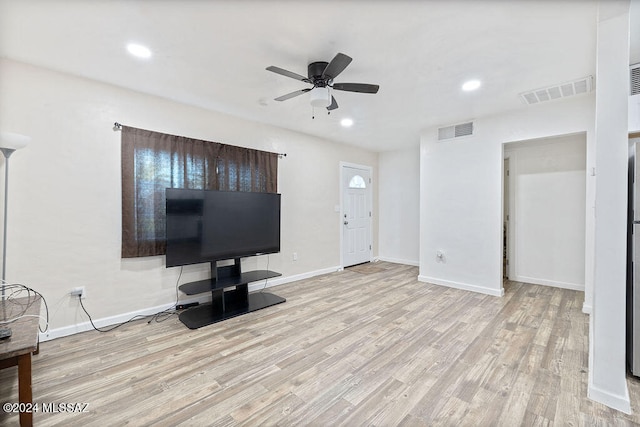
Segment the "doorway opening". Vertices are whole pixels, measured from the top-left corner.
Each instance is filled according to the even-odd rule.
[[[585,287],[586,207],[586,132],[503,144],[503,155],[503,279],[520,282],[584,291]]]

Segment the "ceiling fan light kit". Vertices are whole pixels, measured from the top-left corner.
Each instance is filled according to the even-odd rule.
[[[323,107],[325,108],[330,106],[331,102],[331,98],[328,87],[314,87],[310,92],[310,102],[313,107],[319,107],[317,108]]]
[[[286,94],[274,99],[277,101],[284,101],[303,94],[304,93],[310,92],[310,102],[312,107],[319,107],[326,108],[329,112],[338,108],[338,104],[331,93],[331,89],[344,91],[375,94],[379,89],[379,85],[359,83],[334,83],[334,79],[350,64],[352,58],[339,52],[329,63],[321,61],[311,62],[307,68],[308,77],[274,66],[268,66],[266,70],[307,83],[312,84],[314,87],[299,90]]]

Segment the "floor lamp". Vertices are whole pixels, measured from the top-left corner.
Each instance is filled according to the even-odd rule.
[[[9,161],[11,154],[16,150],[25,147],[30,140],[30,138],[26,136],[14,133],[6,132],[0,132],[0,150],[5,158],[5,169],[4,192],[4,214],[3,218],[4,222],[2,260],[2,301],[4,302],[5,298],[6,258],[7,230],[8,194]]]

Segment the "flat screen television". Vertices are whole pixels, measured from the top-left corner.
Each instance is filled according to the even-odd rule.
[[[280,216],[281,194],[273,193],[179,189],[166,189],[166,266],[169,267],[245,257],[280,252]]]

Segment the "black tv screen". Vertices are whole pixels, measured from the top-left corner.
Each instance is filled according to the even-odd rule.
[[[280,194],[273,193],[241,192],[206,190],[166,189],[166,266],[169,267],[280,252]]]

